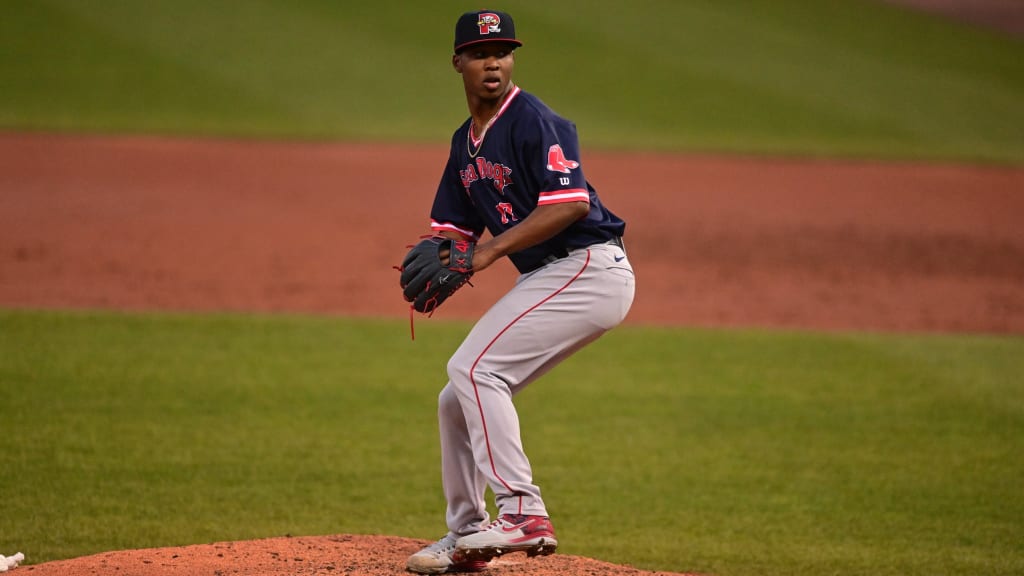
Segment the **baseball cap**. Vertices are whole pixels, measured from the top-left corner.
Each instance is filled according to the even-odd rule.
[[[463,14],[457,22],[455,29],[454,51],[457,53],[471,45],[486,42],[499,41],[522,46],[522,42],[516,39],[514,23],[512,17],[504,12],[493,10],[480,10]]]

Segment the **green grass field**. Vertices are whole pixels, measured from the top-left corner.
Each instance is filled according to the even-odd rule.
[[[526,46],[519,52],[516,79],[580,126],[582,143],[589,147],[918,158],[1022,163],[1024,152],[1024,42],[879,3],[860,0],[643,1],[595,0],[585,3],[509,0],[501,6],[513,13]],[[0,24],[0,129],[127,132],[360,140],[407,140],[444,143],[467,114],[461,84],[449,64],[455,16],[477,5],[453,0],[433,2],[303,0],[298,2],[177,0],[124,1],[27,0],[5,4]]]
[[[622,327],[570,360],[518,397],[526,445],[564,543],[561,551],[644,568],[726,575],[915,574],[1021,574],[1024,459],[1024,339],[966,336],[835,335]],[[174,545],[284,535],[378,533],[435,539],[443,531],[435,416],[436,396],[445,379],[443,359],[455,348],[468,326],[436,321],[420,327],[420,338],[411,343],[404,322],[295,317],[155,315],[0,311],[0,381],[4,390],[1,547],[24,549],[35,563],[115,549]]]

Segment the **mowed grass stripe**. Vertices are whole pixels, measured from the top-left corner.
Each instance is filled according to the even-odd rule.
[[[502,7],[514,14],[525,45],[518,55],[517,80],[578,124],[586,147],[921,158],[1021,163],[1024,157],[1024,59],[1020,40],[874,1],[805,2],[797,0],[722,2],[622,2],[598,0],[571,9],[536,0],[512,0]],[[468,7],[460,2],[358,4],[314,0],[241,3],[157,0],[146,2],[35,0],[7,5],[0,29],[4,50],[0,50],[0,125],[3,129],[163,133],[189,135],[444,142],[467,114],[461,84],[449,65],[454,18]]]
[[[651,569],[719,574],[1016,574],[1024,567],[1021,534],[1024,427],[1023,340],[1016,338],[661,329],[627,326],[612,332],[517,397],[526,447],[557,523],[563,552]],[[2,494],[7,510],[0,532],[0,545],[25,550],[35,562],[111,550],[296,534],[373,533],[434,539],[443,531],[435,416],[436,396],[445,379],[444,364],[469,326],[436,320],[420,327],[413,343],[402,321],[266,316],[85,313],[0,311],[0,387],[4,391]]]

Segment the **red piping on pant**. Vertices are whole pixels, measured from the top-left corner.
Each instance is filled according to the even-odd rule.
[[[526,315],[562,292],[580,277],[589,265],[590,255],[590,250],[587,250],[587,258],[579,272],[563,286],[542,300],[519,315],[496,335],[474,362],[470,371],[470,379],[474,390],[483,428],[488,456],[493,474],[506,489],[514,493],[514,491],[502,477],[497,472],[492,453],[486,421],[475,377],[475,370],[480,361],[494,343],[517,322]],[[520,496],[520,514],[522,501]]]

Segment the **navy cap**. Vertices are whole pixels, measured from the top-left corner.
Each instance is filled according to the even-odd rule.
[[[506,13],[494,10],[480,10],[463,14],[458,21],[455,28],[454,50],[456,54],[468,46],[480,43],[497,41],[522,46],[522,42],[516,39],[514,23],[511,16]]]

